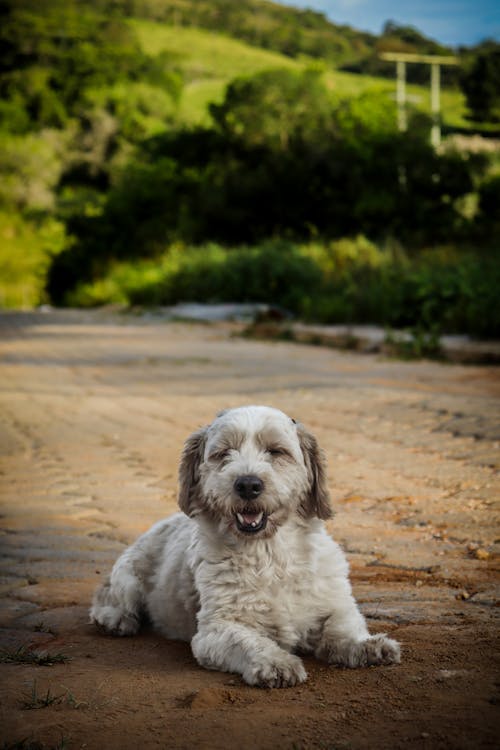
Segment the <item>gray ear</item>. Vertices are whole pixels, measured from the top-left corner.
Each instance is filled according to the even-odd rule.
[[[178,500],[180,509],[188,516],[195,515],[200,510],[203,498],[201,493],[199,467],[203,459],[207,427],[204,427],[190,436],[185,443],[180,463],[179,472],[179,496]]]
[[[309,488],[299,507],[300,514],[306,518],[317,517],[324,520],[331,518],[333,514],[330,502],[330,498],[326,478],[326,460],[323,452],[320,448],[315,437],[300,424],[297,424],[297,431],[309,478]]]

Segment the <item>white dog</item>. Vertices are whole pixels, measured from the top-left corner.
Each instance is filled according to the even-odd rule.
[[[396,663],[401,657],[398,643],[382,634],[370,636],[350,590],[346,558],[324,528],[323,520],[331,516],[323,456],[314,437],[279,410],[261,406],[248,406],[222,412],[210,425],[193,434],[185,444],[180,466],[180,513],[156,524],[120,556],[108,581],[96,592],[90,614],[92,621],[114,635],[136,634],[143,613],[166,638],[189,640],[197,662],[207,668],[239,673],[248,684],[269,687],[288,687],[302,682],[308,677],[297,652],[310,653],[331,664],[352,667]]]

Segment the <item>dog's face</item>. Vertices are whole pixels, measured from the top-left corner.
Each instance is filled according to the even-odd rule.
[[[259,406],[248,406],[229,410],[219,415],[212,424],[195,433],[187,440],[181,460],[179,504],[182,510],[189,516],[203,516],[213,522],[221,533],[227,532],[248,540],[272,536],[292,514],[308,517],[328,518],[331,514],[328,491],[326,485],[324,458],[313,436],[283,413],[275,409]]]

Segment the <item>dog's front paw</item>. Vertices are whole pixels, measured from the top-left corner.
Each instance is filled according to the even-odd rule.
[[[307,674],[300,658],[290,654],[285,654],[277,660],[272,660],[248,667],[243,673],[243,679],[250,685],[266,688],[277,688],[292,687],[301,683],[307,679]]]
[[[93,606],[90,612],[90,619],[92,623],[105,632],[117,636],[128,636],[135,635],[139,629],[139,623],[138,619],[135,615],[126,613],[118,608],[110,606]]]
[[[400,662],[400,645],[394,640],[381,633],[369,637],[362,641],[355,641],[343,640],[329,646],[322,654],[329,663],[352,668],[379,665],[387,665]]]
[[[382,633],[373,636],[362,642],[361,647],[360,658],[361,662],[358,666],[387,665],[400,662],[400,647],[399,643]]]

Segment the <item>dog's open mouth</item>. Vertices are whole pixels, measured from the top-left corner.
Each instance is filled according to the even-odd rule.
[[[267,523],[268,516],[262,511],[257,511],[253,508],[249,509],[244,509],[241,511],[235,513],[237,527],[239,531],[249,534],[254,534],[264,529]]]

